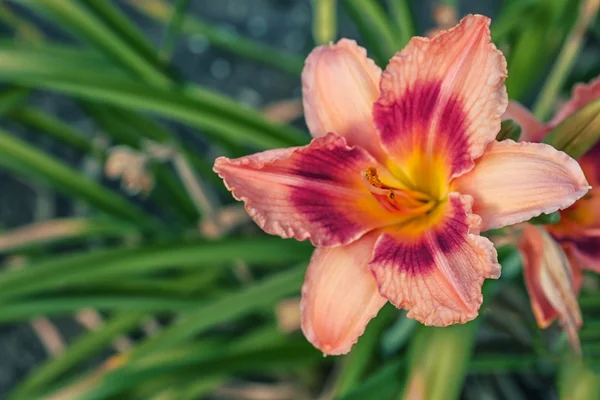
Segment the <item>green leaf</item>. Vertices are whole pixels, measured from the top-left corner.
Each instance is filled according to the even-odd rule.
[[[249,263],[260,263],[260,265],[274,265],[308,259],[312,246],[303,243],[269,237],[264,238],[210,241],[196,243],[161,245],[150,245],[146,247],[105,250],[62,256],[40,261],[22,269],[16,270],[9,270],[0,275],[0,303],[27,294],[43,292],[67,285],[86,283],[98,279],[113,278],[147,274],[180,266],[223,268],[223,263],[230,262],[239,259]]]
[[[402,49],[417,32],[416,32],[412,9],[411,8],[411,2],[408,0],[387,0],[389,11],[391,15],[393,23],[393,27],[395,30],[395,43],[398,50]]]
[[[81,400],[104,399],[121,393],[130,387],[169,373],[183,374],[193,371],[195,376],[210,374],[221,374],[242,371],[248,371],[259,373],[272,369],[284,369],[294,366],[318,363],[322,358],[318,352],[312,350],[310,344],[303,340],[300,342],[268,346],[264,348],[237,351],[229,353],[220,346],[224,353],[215,348],[210,351],[205,346],[201,347],[199,352],[195,352],[191,349],[177,357],[170,356],[162,363],[141,369],[127,364],[104,377],[98,386],[91,389],[81,396]]]
[[[520,0],[518,1],[507,2],[500,10],[499,15],[492,20],[491,29],[492,38],[497,42],[505,40],[510,33],[522,29],[522,22],[521,17],[527,13],[531,13],[534,8],[542,0]]]
[[[52,359],[38,367],[34,371],[11,392],[8,398],[10,400],[14,400],[26,398],[31,398],[33,394],[39,392],[46,386],[52,383],[66,373],[98,352],[98,351],[107,346],[118,336],[133,330],[141,323],[146,314],[131,312],[127,312],[115,316],[106,321],[99,329],[86,334],[77,339],[67,347],[67,349],[58,358]]]
[[[171,82],[155,65],[142,57],[120,38],[116,31],[108,27],[80,3],[72,0],[27,0],[20,3],[48,17],[60,27],[67,30],[77,38],[83,38],[97,47],[119,64],[128,69],[132,76],[138,77],[157,86],[164,87],[171,87]]]
[[[110,218],[63,218],[61,219],[47,220],[16,228],[0,234],[0,254],[18,251],[25,251],[59,243],[68,243],[73,244],[93,238],[137,238],[141,233],[135,225]]]
[[[203,130],[217,142],[237,145],[252,145],[264,148],[281,147],[304,144],[308,139],[307,135],[290,126],[283,126],[267,121],[260,113],[245,107],[223,96],[195,86],[184,90],[163,89],[116,76],[98,66],[94,71],[79,69],[77,60],[70,60],[65,56],[59,58],[48,57],[43,53],[14,48],[0,48],[0,81],[18,82],[24,86],[50,89],[92,101],[107,103],[127,109],[139,111],[148,111],[186,123]]]
[[[134,349],[132,353],[132,358],[136,358],[153,351],[159,350],[172,346],[201,333],[212,327],[229,320],[235,319],[261,308],[273,305],[282,298],[299,292],[305,274],[306,264],[301,264],[287,271],[275,274],[242,290],[230,293],[213,302],[204,305],[195,310],[184,315],[175,323],[154,336],[149,338]]]
[[[50,184],[64,193],[74,196],[103,211],[114,216],[134,222],[145,228],[155,228],[156,224],[151,217],[119,195],[108,190],[83,176],[79,172],[74,170],[39,150],[5,132],[0,131],[0,165],[27,176]]]
[[[184,33],[205,39],[214,46],[241,56],[245,58],[278,68],[290,74],[297,76],[301,73],[304,63],[303,57],[282,51],[260,43],[237,34],[231,31],[216,27],[190,15],[186,15],[181,28]],[[129,3],[145,15],[159,22],[167,23],[173,13],[172,6],[163,0],[128,0]]]
[[[402,44],[396,41],[394,35],[394,31],[381,5],[375,0],[344,0],[343,4],[346,10],[357,26],[361,33],[379,66],[385,67],[390,59],[396,51],[400,50]]]
[[[379,313],[368,325],[365,332],[357,343],[353,346],[352,350],[343,360],[332,390],[332,395],[337,396],[342,396],[348,393],[357,385],[377,354],[376,349],[380,341],[382,332],[399,312],[396,308],[388,304]]]
[[[559,150],[563,151],[576,159],[582,156],[600,141],[600,98],[589,103],[584,107],[578,110],[568,117],[548,133],[543,142],[549,144]]]
[[[4,115],[17,108],[21,107],[28,100],[31,90],[17,87],[10,87],[5,89],[0,95],[0,115]]]
[[[518,141],[520,137],[521,133],[521,128],[518,123],[511,119],[507,120],[503,120],[501,124],[501,128],[500,132],[496,135],[496,140],[499,141],[510,139],[514,141]]]
[[[558,212],[553,212],[555,213],[547,214],[542,214],[536,217],[530,219],[528,222],[535,225],[549,225],[556,224],[561,221],[560,220],[560,213]]]
[[[154,65],[161,71],[171,78],[174,78],[168,70],[167,64],[163,62],[153,45],[144,34],[132,21],[132,20],[110,1],[100,0],[87,0],[81,4],[90,10],[92,14],[102,21],[106,25],[106,29],[112,32],[114,35],[118,35],[119,39],[128,45],[130,49],[138,54],[150,64]]]
[[[37,132],[43,132],[55,139],[84,154],[94,156],[98,156],[103,161],[104,157],[103,151],[99,151],[99,149],[95,149],[92,142],[69,125],[63,122],[51,115],[35,109],[31,107],[23,107],[9,112],[6,117],[28,127]]]
[[[378,399],[384,400],[389,399],[401,392],[402,383],[399,378],[401,372],[405,366],[405,360],[402,359],[389,362],[382,366],[365,381],[361,383],[353,390],[349,393],[341,397],[336,397],[337,400],[349,400]]]
[[[177,0],[173,8],[172,13],[162,40],[160,54],[162,59],[166,60],[170,59],[181,32],[181,27],[184,20],[186,12],[190,4],[190,0]]]
[[[13,323],[19,321],[26,321],[41,315],[49,317],[67,316],[72,315],[81,309],[92,308],[101,311],[120,311],[124,312],[131,311],[149,313],[161,315],[192,309],[198,305],[198,300],[187,300],[163,296],[144,296],[127,294],[123,295],[110,294],[105,296],[63,296],[55,295],[43,298],[21,301],[17,303],[3,303],[0,313],[0,323]]]

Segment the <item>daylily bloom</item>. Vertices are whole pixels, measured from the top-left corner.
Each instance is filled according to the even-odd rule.
[[[585,196],[570,207],[560,212],[561,219],[557,224],[544,226],[549,234],[539,228],[525,227],[519,247],[523,255],[525,271],[524,275],[536,321],[541,328],[545,328],[558,318],[561,325],[568,335],[573,348],[579,352],[578,329],[582,323],[581,314],[576,299],[581,283],[581,268],[600,272],[600,142],[582,156],[579,161],[585,175],[593,187]],[[575,86],[572,97],[547,124],[542,124],[525,108],[518,103],[511,101],[503,118],[512,119],[519,123],[522,129],[522,139],[541,142],[549,132],[567,118],[591,102],[600,98],[600,76],[587,84],[580,84]]]
[[[417,37],[393,57],[383,73],[354,41],[343,39],[335,44],[318,47],[308,56],[303,73],[303,101],[307,124],[314,139],[305,147],[271,150],[237,159],[217,158],[214,168],[236,199],[243,201],[250,216],[267,233],[300,240],[309,239],[316,248],[309,264],[301,298],[302,330],[309,341],[326,354],[345,354],[386,301],[408,310],[408,316],[428,325],[443,326],[475,319],[482,301],[481,289],[484,279],[501,275],[496,252],[490,240],[479,235],[480,231],[525,221],[536,215],[567,207],[587,192],[589,186],[577,162],[548,145],[494,140],[508,101],[504,84],[507,72],[504,56],[491,42],[488,17],[469,15],[451,30],[441,32],[432,39]]]

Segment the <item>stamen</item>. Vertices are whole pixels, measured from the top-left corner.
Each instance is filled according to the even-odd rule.
[[[431,197],[424,193],[407,189],[394,188],[382,183],[378,176],[376,168],[368,167],[362,175],[362,181],[369,190],[385,209],[392,212],[400,212],[413,215],[418,214],[426,214],[435,207],[436,203]]]

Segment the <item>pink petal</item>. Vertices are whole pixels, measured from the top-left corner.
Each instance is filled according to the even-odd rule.
[[[308,57],[302,74],[304,111],[308,127],[314,137],[320,137],[332,132],[345,137],[349,144],[361,146],[376,156],[382,154],[372,117],[372,107],[379,95],[379,84],[381,69],[368,57],[365,49],[357,45],[355,41],[343,39],[336,44],[325,45],[315,48]]]
[[[347,146],[345,139],[334,134],[315,139],[307,146],[285,149],[271,150],[232,160],[224,157],[217,158],[214,168],[236,199],[243,201],[247,212],[260,227],[268,233],[286,238],[309,239],[316,246],[335,246],[351,242],[374,228],[394,223],[398,218],[383,209],[360,179],[367,167],[375,167],[384,170],[363,148]]]
[[[317,248],[311,258],[302,292],[302,330],[309,341],[316,347],[328,355],[346,354],[362,334],[367,324],[378,312],[387,301],[377,291],[377,285],[370,272],[368,264],[372,256],[373,248],[378,235],[373,232],[349,245],[331,248]]]
[[[491,143],[482,157],[478,160],[474,169],[453,182],[455,191],[474,196],[474,212],[483,218],[481,230],[498,228],[527,220],[542,213],[550,213],[568,207],[588,192],[589,186],[578,163],[567,155],[545,144],[531,143],[516,143],[510,139],[505,141]]]
[[[468,196],[461,196],[455,193],[451,193],[447,203],[439,207],[445,207],[440,220],[432,227],[417,234],[411,227],[406,225],[395,231],[389,231],[381,235],[377,242],[371,268],[379,286],[380,293],[398,307],[409,310],[407,316],[428,325],[445,326],[456,323],[464,323],[475,318],[482,301],[481,289],[485,278],[498,278],[500,274],[500,266],[497,262],[497,255],[492,243],[488,239],[478,235],[479,217],[471,213],[472,199]]]
[[[477,15],[468,15],[454,28],[440,33],[432,39],[418,37],[412,38],[408,45],[393,57],[381,79],[381,95],[374,108],[374,116],[384,149],[399,165],[408,169],[406,173],[417,187],[425,187],[428,181],[439,178],[423,172],[433,160],[440,160],[444,170],[444,181],[451,177],[459,176],[473,167],[473,160],[482,154],[487,144],[494,140],[500,129],[501,116],[504,112],[508,102],[504,82],[507,73],[505,57],[491,42],[489,27],[489,18]]]
[[[561,240],[561,244],[568,249],[568,253],[574,264],[579,268],[596,272],[596,273],[600,273],[600,235],[596,232],[595,232],[597,236],[581,236],[571,239]]]
[[[519,140],[525,142],[541,142],[548,131],[529,110],[516,101],[510,101],[506,110],[502,116],[502,120],[512,119],[520,125],[521,129],[521,135]]]
[[[523,257],[524,274],[526,286],[530,296],[531,305],[538,324],[541,328],[546,328],[558,317],[561,325],[567,334],[572,347],[579,353],[581,352],[579,340],[577,331],[582,323],[581,313],[577,301],[574,277],[569,260],[561,248],[543,229],[527,224],[524,229],[523,235],[519,243],[519,248]]]
[[[586,84],[579,84],[574,87],[571,98],[560,110],[548,124],[548,127],[552,128],[556,126],[570,115],[582,108],[589,103],[599,98],[600,98],[600,77],[597,77]]]

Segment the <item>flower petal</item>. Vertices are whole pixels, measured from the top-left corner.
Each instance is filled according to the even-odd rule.
[[[439,34],[432,39],[416,37],[411,39],[407,46],[393,57],[381,78],[381,96],[374,107],[374,116],[383,147],[399,166],[407,169],[406,173],[418,187],[423,187],[422,181],[432,180],[426,166],[438,159],[444,170],[443,176],[432,178],[446,180],[451,177],[459,176],[473,167],[473,160],[482,154],[487,144],[494,140],[500,129],[501,116],[504,112],[508,102],[504,82],[507,73],[505,57],[491,42],[489,27],[490,21],[487,17],[472,15],[466,17],[455,27]]]
[[[581,352],[577,331],[583,322],[576,295],[574,276],[568,259],[558,243],[554,241],[546,231],[540,228],[527,224],[524,228],[523,234],[519,243],[519,248],[523,257],[525,283],[530,296],[531,305],[539,327],[546,328],[557,318],[568,336],[571,344],[575,351]]]
[[[599,98],[600,98],[600,77],[597,77],[586,84],[577,84],[573,89],[571,98],[560,110],[548,124],[550,128],[557,126],[561,122],[575,112],[582,108],[589,103]]]
[[[386,299],[379,294],[376,283],[368,267],[378,233],[371,233],[349,245],[331,248],[317,248],[311,258],[302,292],[301,308],[302,312],[302,330],[309,341],[327,355],[346,354],[364,331],[367,324],[386,303]]]
[[[454,181],[454,190],[474,197],[474,212],[482,217],[482,231],[498,228],[527,220],[542,213],[550,213],[568,207],[584,195],[590,189],[581,169],[577,162],[564,153],[556,150],[549,145],[534,143],[516,143],[510,139],[505,141],[491,143],[482,157],[478,160],[474,169]]]
[[[428,325],[445,326],[455,323],[464,323],[475,318],[482,301],[481,287],[485,278],[498,278],[500,274],[500,266],[497,262],[497,255],[492,243],[488,239],[478,235],[479,216],[471,214],[472,197],[451,193],[441,220],[434,226],[415,236],[406,225],[395,232],[389,231],[381,235],[376,244],[371,269],[377,281],[380,293],[398,307],[409,310],[407,316]]]
[[[372,117],[372,108],[379,95],[379,84],[381,69],[368,57],[365,49],[357,45],[355,41],[343,39],[337,43],[318,47],[311,52],[306,61],[302,75],[304,112],[308,127],[314,137],[320,137],[332,132],[345,137],[350,145],[359,145],[376,156],[382,154]]]
[[[570,257],[577,266],[582,269],[590,270],[600,274],[600,233],[598,230],[593,233],[596,235],[584,236],[580,236],[572,239],[560,240],[560,242],[566,250]]]
[[[541,122],[539,122],[535,116],[526,108],[516,101],[510,100],[506,110],[502,116],[502,120],[512,119],[520,125],[521,129],[521,135],[519,140],[523,142],[541,142],[548,131]]]
[[[292,237],[301,240],[310,239],[315,246],[333,246],[349,243],[374,228],[394,223],[397,218],[385,211],[360,180],[366,168],[379,165],[363,148],[348,146],[344,138],[331,133],[324,137],[314,139],[308,146],[285,149],[272,150],[232,160],[224,157],[217,158],[214,168],[236,199],[244,201],[246,210],[256,223],[268,233],[286,238]]]

